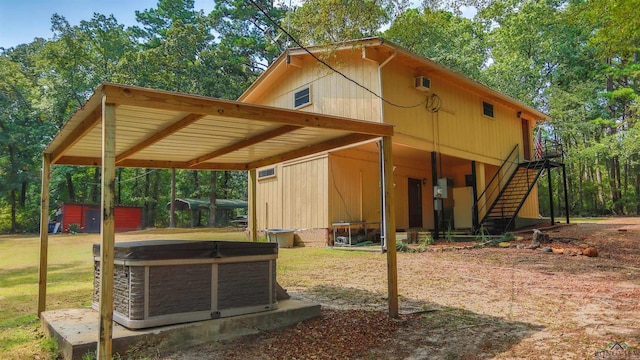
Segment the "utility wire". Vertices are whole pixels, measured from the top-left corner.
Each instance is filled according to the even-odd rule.
[[[342,77],[368,92],[377,98],[390,105],[395,107],[407,109],[411,108],[415,108],[423,105],[430,101],[429,97],[417,104],[408,106],[394,103],[384,98],[365,86],[355,80],[350,78],[346,75],[333,67],[310,51],[307,47],[303,46],[299,41],[278,23],[254,0],[248,0],[253,5],[274,25],[281,31],[287,35],[294,43],[310,55],[316,60],[334,72],[342,76]]]

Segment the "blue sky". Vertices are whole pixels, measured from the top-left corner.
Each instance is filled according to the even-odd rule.
[[[51,29],[51,16],[55,13],[62,14],[71,25],[78,25],[81,20],[90,20],[95,12],[107,15],[113,14],[119,23],[129,26],[135,25],[135,11],[155,8],[158,0],[0,0],[0,47],[9,48],[18,45],[32,42],[34,38],[39,37],[49,39],[53,36]],[[214,0],[195,0],[195,9],[204,9],[207,13],[213,9]],[[472,17],[475,11],[468,8],[463,8],[463,16]],[[416,6],[419,0],[412,0],[412,4]],[[295,5],[300,0],[292,0]]]
[[[81,20],[90,20],[95,12],[107,15],[113,14],[119,23],[130,26],[135,24],[135,10],[143,10],[156,7],[157,0],[16,0],[0,0],[0,47],[9,48],[20,44],[29,43],[36,37],[48,39],[52,37],[51,26],[51,16],[55,13],[64,16],[71,25],[78,25]],[[213,7],[213,0],[195,0],[195,9],[205,9],[208,13]]]

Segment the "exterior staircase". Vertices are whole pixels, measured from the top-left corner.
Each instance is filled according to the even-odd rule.
[[[501,234],[513,228],[515,219],[519,211],[542,173],[548,166],[546,158],[541,160],[529,161],[519,163],[506,182],[479,224],[488,232],[494,234]]]

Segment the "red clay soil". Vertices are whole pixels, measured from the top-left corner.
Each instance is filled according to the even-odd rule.
[[[598,257],[516,248],[490,248],[398,254],[398,266],[401,315],[399,319],[389,319],[386,312],[386,257],[378,254],[340,260],[328,259],[323,269],[312,269],[283,284],[293,297],[323,304],[322,316],[284,329],[236,339],[206,344],[168,354],[154,354],[159,359],[494,359],[595,359],[595,354],[617,342],[633,347],[640,345],[640,218],[616,218],[600,223],[585,223],[548,229],[552,247],[580,250],[587,244],[597,248]],[[532,233],[527,233],[521,244],[530,244]]]

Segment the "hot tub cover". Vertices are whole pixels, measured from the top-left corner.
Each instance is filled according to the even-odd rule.
[[[273,243],[263,243],[228,241],[214,241],[164,240],[144,240],[146,241],[123,242],[114,244],[114,259],[123,260],[155,260],[232,257],[239,256],[267,255],[278,254],[277,244]],[[93,244],[93,256],[100,256],[100,244]]]

